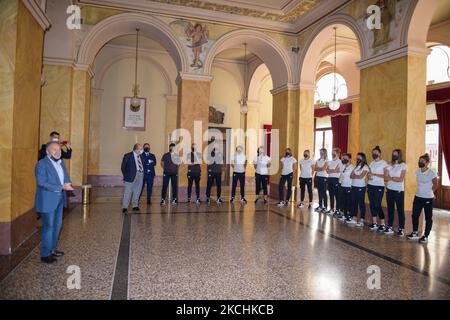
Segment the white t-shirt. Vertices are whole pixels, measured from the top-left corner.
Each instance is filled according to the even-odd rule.
[[[355,187],[365,187],[366,185],[366,179],[367,175],[362,178],[358,179],[355,179],[357,178],[352,179],[352,186]],[[355,175],[360,175],[364,172],[368,172],[370,171],[369,166],[365,165],[361,168],[359,165],[355,167],[353,171]]]
[[[384,160],[380,160],[376,161],[372,161],[369,166],[372,174],[379,174],[384,175],[384,170],[388,165],[386,161]],[[384,187],[385,183],[384,178],[383,178],[372,176],[372,178],[368,180],[368,184],[374,186],[379,186]]]
[[[236,153],[233,158],[234,170],[235,173],[244,173],[245,171],[245,169],[246,155],[243,153],[240,154]]]
[[[299,162],[299,166],[301,171],[300,176],[300,178],[312,178],[312,165],[313,167],[315,163],[314,160],[310,159],[301,159]]]
[[[327,161],[323,159],[320,159],[316,161],[316,166],[319,167],[323,167],[327,162]],[[328,177],[328,175],[326,171],[318,171],[316,175],[316,176],[321,177]]]
[[[424,172],[423,173],[420,169],[416,171],[416,177],[417,185],[416,196],[421,198],[430,199],[435,197],[432,188],[432,180],[436,178],[437,174],[433,170],[429,169]]]
[[[390,177],[397,177],[397,178],[401,176],[401,172],[405,170],[406,171],[408,170],[408,166],[404,163],[399,163],[401,164],[395,164],[393,165],[391,164],[386,167],[387,172]],[[388,181],[387,186],[388,189],[396,191],[404,191],[404,181],[400,182]]]
[[[334,170],[341,167],[342,163],[340,159],[335,159],[337,160],[332,160],[328,161],[328,169]],[[329,173],[328,176],[330,178],[339,178],[340,176],[340,172],[338,173]]]
[[[280,160],[282,163],[283,164],[282,169],[282,175],[288,175],[292,173],[293,171],[293,167],[297,162],[297,161],[294,157],[290,156],[291,157],[284,157]]]
[[[352,180],[350,176],[354,169],[355,168],[354,165],[350,164],[349,165],[347,168],[343,167],[340,176],[340,182],[342,187],[346,187],[348,188],[352,186]]]
[[[269,174],[268,163],[269,163],[271,158],[269,156],[265,155],[263,156],[257,156],[255,157],[253,162],[256,166],[256,173],[262,175],[267,175]]]

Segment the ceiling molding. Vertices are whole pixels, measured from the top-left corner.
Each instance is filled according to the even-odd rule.
[[[36,21],[41,27],[44,31],[46,31],[51,28],[51,23],[49,18],[48,17],[45,12],[44,3],[40,2],[39,4],[36,0],[22,0],[22,2],[29,11]]]
[[[144,0],[136,0],[132,3],[124,3],[124,0],[77,0],[77,4],[120,9],[130,11],[144,12],[157,14],[163,16],[188,19],[209,22],[213,21],[218,24],[247,27],[268,31],[277,32],[288,34],[297,34],[304,29],[352,0],[323,0],[312,9],[295,20],[291,23],[287,22],[274,21],[266,19],[222,12],[199,8],[195,8],[177,5]],[[301,1],[292,1],[292,5],[298,5],[292,9],[289,4],[284,8],[290,12],[296,8]]]

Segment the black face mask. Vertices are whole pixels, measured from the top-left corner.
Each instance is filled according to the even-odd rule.
[[[418,162],[418,163],[419,168],[423,168],[427,165],[426,164],[422,162]]]
[[[290,153],[286,152],[285,155],[286,157],[290,157],[292,155]]]
[[[309,155],[308,154],[304,154],[304,158],[309,158]]]
[[[145,149],[144,147],[144,152],[148,153],[150,150],[150,148],[146,147]]]
[[[56,158],[52,156],[51,157],[51,158],[54,162],[58,162],[60,159],[61,158]]]
[[[337,156],[337,154],[333,153],[332,156],[334,158],[338,157]]]
[[[343,159],[342,162],[344,165],[348,164],[349,162],[349,160],[347,159]]]
[[[394,162],[398,160],[399,160],[399,156],[397,155],[392,155],[392,161]]]
[[[360,158],[357,159],[357,164],[361,164],[363,160]]]
[[[191,151],[194,152],[196,150],[193,148],[191,148]]]
[[[373,153],[372,152],[372,157],[374,160],[378,159],[379,156],[377,155],[379,154]]]

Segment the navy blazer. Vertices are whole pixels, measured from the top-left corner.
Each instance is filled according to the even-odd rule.
[[[144,153],[142,153],[141,158],[143,162],[145,175],[147,175],[154,176],[155,174],[156,158],[154,154],[153,153],[149,153],[148,156]]]
[[[136,163],[134,157],[134,153],[133,151],[124,155],[123,158],[121,166],[121,170],[123,175],[123,180],[126,182],[133,182],[135,178],[137,170]],[[142,155],[140,155],[142,163],[144,163],[144,161]]]
[[[62,195],[65,208],[67,205],[67,192],[63,190],[63,186],[60,181],[56,170],[51,162],[52,160],[46,157],[37,162],[35,169],[36,183],[37,187],[35,197],[35,211],[42,213],[51,213],[55,211]],[[61,164],[64,172],[64,183],[72,183],[66,169],[64,162],[62,160]]]

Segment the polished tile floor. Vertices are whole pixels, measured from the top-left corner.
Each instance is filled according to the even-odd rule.
[[[39,260],[39,247],[34,248],[26,258],[0,282],[0,299],[359,299],[450,299],[450,214],[436,211],[434,229],[428,245],[423,245],[394,236],[390,237],[345,225],[329,216],[293,207],[277,208],[273,199],[270,205],[254,204],[249,196],[249,204],[197,205],[180,204],[176,207],[141,206],[141,213],[122,216],[119,199],[111,198],[99,198],[88,207],[76,206],[65,218],[59,246],[67,254],[54,265],[41,264]],[[81,289],[69,289],[67,283],[71,276],[67,271],[69,266],[79,266],[81,273]],[[367,283],[370,276],[367,269],[371,266],[380,272],[380,289],[369,289]]]

